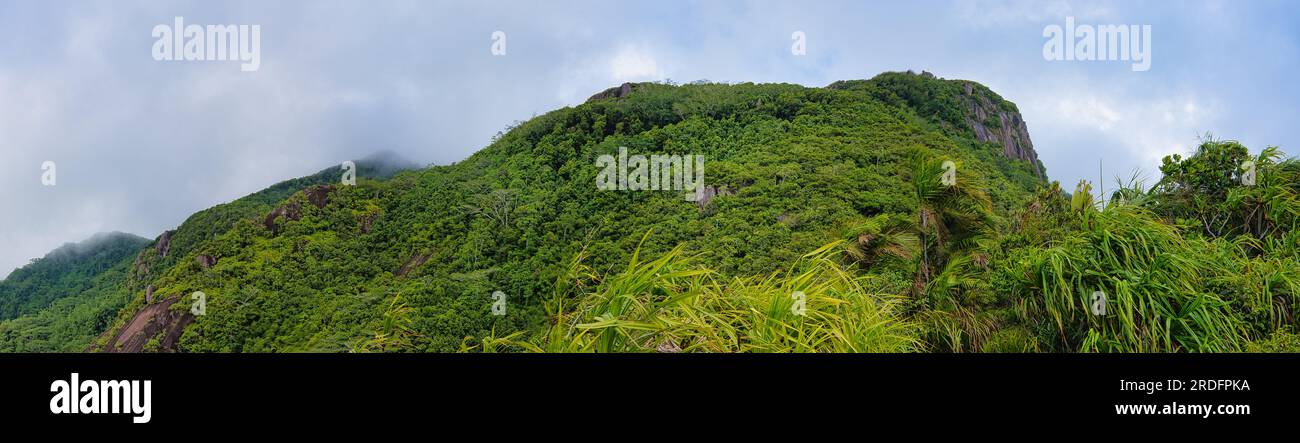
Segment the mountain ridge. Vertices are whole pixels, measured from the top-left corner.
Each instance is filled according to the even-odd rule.
[[[108,326],[108,316],[122,307],[128,296],[121,283],[125,280],[126,260],[150,241],[132,234],[112,232],[97,234],[80,242],[66,244],[16,270],[0,283],[0,352],[68,352],[80,350],[82,343]]]
[[[560,108],[516,125],[461,162],[344,184],[334,167],[204,210],[93,279],[89,290],[57,301],[35,314],[0,323],[0,351],[77,350],[112,352],[449,352],[454,351],[651,352],[1213,352],[1294,349],[1294,319],[1300,317],[1300,163],[1269,147],[1254,157],[1240,143],[1205,139],[1190,158],[1166,157],[1157,186],[1124,185],[1100,205],[1085,181],[1069,194],[1056,182],[1047,183],[1016,106],[977,83],[912,73],[888,73],[818,88],[787,84],[627,83],[578,106]],[[675,189],[601,186],[601,159],[629,156],[673,157],[707,158],[694,202]],[[1100,292],[1121,314],[1102,317],[1089,310]],[[1258,167],[1258,187],[1237,166],[1248,160]]]
[[[132,234],[113,231],[97,233],[82,241],[66,243],[24,266],[16,269],[0,283],[0,320],[16,317],[23,311],[29,314],[32,307],[42,307],[58,298],[58,294],[35,294],[28,291],[41,289],[25,284],[28,280],[39,280],[79,278],[84,279],[103,271],[122,258],[131,249],[140,247],[149,240]],[[19,304],[26,304],[28,309],[20,308]]]
[[[842,80],[833,82],[825,88],[836,90],[850,90],[861,89],[863,85],[880,88],[891,95],[876,94],[882,100],[903,102],[922,117],[932,119],[945,131],[961,131],[980,142],[990,142],[1002,145],[1005,158],[1030,162],[1037,178],[1045,181],[1046,177],[1029,135],[1027,125],[1015,104],[1006,100],[985,86],[973,81],[943,79],[924,71],[917,75],[914,71],[882,73],[868,80]],[[608,88],[590,97],[583,104],[625,97],[642,85],[655,84],[651,82],[634,83],[626,82],[620,85]],[[937,100],[946,101],[965,112],[959,115],[944,113],[938,108],[927,107],[924,102]],[[917,91],[945,94],[938,98],[931,96],[918,97]],[[711,84],[703,81],[695,84]]]
[[[542,313],[541,295],[571,256],[588,245],[604,267],[625,262],[648,227],[656,233],[640,246],[650,252],[667,250],[671,244],[715,243],[696,251],[717,257],[722,270],[740,275],[768,272],[820,245],[834,225],[871,214],[907,212],[903,165],[916,150],[956,155],[968,177],[994,180],[995,202],[1004,210],[1022,203],[1038,181],[1029,163],[1010,158],[994,163],[1004,149],[971,133],[949,133],[922,112],[918,97],[902,106],[877,98],[897,93],[881,81],[843,89],[780,84],[694,85],[631,84],[613,88],[581,105],[549,112],[510,129],[488,146],[456,164],[432,167],[387,181],[339,187],[324,179],[283,188],[285,199],[259,198],[237,217],[221,217],[233,226],[170,238],[171,257],[145,249],[132,276],[135,298],[90,349],[109,351],[335,351],[400,349],[455,350],[470,336],[531,329]],[[645,154],[697,152],[710,158],[707,188],[718,190],[707,205],[698,205],[657,193],[605,193],[594,190],[591,162],[599,153],[615,151],[621,145]],[[415,311],[411,334],[393,344],[393,331],[383,331],[388,304],[407,299]],[[208,294],[207,316],[191,319],[182,311],[150,308],[158,303],[172,305],[194,290]],[[515,315],[495,319],[480,301],[495,290],[513,295]],[[185,224],[214,226],[202,211]],[[253,311],[259,319],[250,326],[237,319]],[[251,276],[267,272],[278,275],[279,283]],[[318,255],[328,250],[349,251],[352,256]],[[304,310],[274,314],[286,303]],[[281,332],[262,336],[265,327]],[[321,273],[334,267],[346,273]],[[927,79],[919,88],[936,87]]]
[[[71,351],[85,349],[92,338],[102,333],[108,322],[125,304],[129,293],[137,290],[149,292],[147,284],[140,281],[149,275],[149,267],[161,264],[146,259],[150,250],[162,259],[172,252],[172,238],[177,230],[166,230],[153,240],[131,234],[116,232],[99,233],[82,242],[65,244],[32,263],[46,262],[50,275],[35,278],[32,285],[49,289],[67,288],[60,280],[71,278],[88,287],[46,297],[40,305],[45,310],[29,310],[20,315],[15,311],[0,318],[0,351]],[[330,167],[308,176],[283,181],[239,199],[247,203],[278,201],[303,186],[336,180],[342,173],[339,167]],[[357,161],[357,177],[384,180],[399,172],[420,167],[391,151],[378,151]],[[207,230],[188,229],[181,233],[176,251],[183,254],[201,237],[210,236],[230,219],[217,216],[203,216],[230,203],[223,203],[192,215],[182,225],[209,225]],[[107,258],[91,272],[81,272],[54,262],[63,256],[86,254],[117,254]],[[6,293],[6,280],[13,282],[15,273],[5,280],[0,280],[0,303],[8,313],[13,297]],[[130,241],[131,245],[124,248],[102,248],[103,244],[114,240]],[[65,320],[76,327],[76,331],[61,331],[51,327]],[[69,300],[61,306],[52,305],[65,298]],[[21,278],[23,267],[14,272]]]

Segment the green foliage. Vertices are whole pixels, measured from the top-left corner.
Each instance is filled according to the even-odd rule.
[[[1192,157],[1166,159],[1163,179],[1151,190],[1131,182],[1100,205],[1085,181],[1070,195],[1040,179],[1041,166],[1003,157],[1001,145],[977,141],[970,124],[994,124],[969,114],[969,99],[1007,113],[1017,108],[980,84],[889,72],[871,80],[838,82],[825,89],[783,84],[636,84],[629,93],[554,111],[517,124],[462,162],[405,173],[360,162],[357,186],[339,185],[336,167],[195,214],[175,231],[164,255],[153,245],[68,275],[69,292],[42,276],[38,296],[0,298],[19,317],[0,323],[0,351],[82,350],[95,336],[110,337],[147,304],[146,287],[155,287],[153,303],[203,290],[208,313],[193,320],[173,350],[151,340],[150,351],[223,352],[911,352],[1202,352],[1287,349],[1300,307],[1300,233],[1296,229],[1300,167],[1271,147],[1252,157],[1238,143],[1206,141]],[[685,190],[630,192],[597,190],[595,159],[622,147],[635,155],[690,154],[706,158],[705,185],[716,192],[707,203],[684,200]],[[1257,165],[1257,185],[1241,186],[1240,162],[1252,158]],[[493,292],[507,294],[505,315],[492,314]],[[1106,316],[1090,310],[1097,290],[1107,296]],[[957,167],[955,186],[941,181],[948,161]]]
[[[98,235],[80,243],[66,245],[14,272],[0,284],[0,312],[4,313],[0,322],[0,352],[74,352],[83,350],[94,337],[107,328],[114,315],[128,301],[129,293],[124,287],[131,259],[148,240],[127,234],[113,233]]]
[[[1300,353],[1300,335],[1283,330],[1276,331],[1266,339],[1247,344],[1247,351],[1257,353]]]
[[[1173,229],[1138,208],[1115,206],[1097,213],[1085,226],[1063,238],[1052,248],[1021,251],[1017,258],[1031,279],[1027,291],[1040,293],[1043,298],[1029,301],[1032,311],[1041,313],[1055,323],[1059,336],[1057,342],[1066,349],[1117,351],[1229,351],[1238,349],[1241,324],[1231,313],[1229,301],[1208,290],[1209,277],[1221,272],[1213,256],[1205,253],[1210,246],[1201,241],[1184,239]],[[1096,315],[1092,312],[1097,291],[1106,297],[1106,315]]]
[[[1091,184],[1083,182],[1068,200],[1055,182],[1017,216],[1014,232],[1002,239],[1002,256],[995,262],[1005,282],[1014,283],[1014,292],[1000,302],[1022,312],[1013,322],[1039,332],[1039,341],[1058,351],[1186,352],[1217,352],[1259,349],[1251,344],[1285,327],[1294,327],[1300,291],[1300,262],[1296,262],[1295,231],[1276,227],[1287,226],[1290,210],[1281,210],[1282,218],[1267,217],[1261,231],[1231,221],[1252,220],[1236,195],[1253,194],[1285,195],[1296,184],[1285,170],[1292,161],[1274,161],[1282,154],[1269,147],[1255,159],[1263,179],[1252,186],[1239,180],[1239,161],[1246,157],[1244,148],[1234,143],[1205,142],[1191,158],[1166,157],[1165,178],[1151,191],[1142,191],[1136,179],[1120,189],[1102,209],[1092,201]],[[1095,313],[1095,292],[1106,297],[1106,314]],[[1290,205],[1286,196],[1270,204]]]
[[[1186,220],[1199,224],[1204,235],[1214,237],[1232,237],[1238,235],[1248,235],[1258,238],[1279,237],[1295,230],[1300,222],[1300,162],[1294,159],[1281,161],[1281,152],[1275,147],[1266,148],[1258,156],[1252,157],[1244,146],[1236,142],[1215,140],[1207,136],[1191,157],[1184,159],[1178,155],[1165,157],[1160,171],[1165,175],[1151,192],[1160,198],[1152,201],[1152,205],[1163,214],[1175,219]],[[1242,166],[1253,163],[1254,183],[1246,185],[1248,171]]]
[[[63,245],[42,258],[34,260],[28,265],[13,271],[6,279],[0,282],[0,321],[35,313],[61,298],[79,293],[92,288],[92,279],[97,275],[113,267],[136,252],[149,241],[131,234],[111,233],[98,235],[80,243]]]
[[[182,351],[444,351],[492,348],[483,338],[542,332],[557,281],[570,272],[566,265],[582,250],[593,275],[628,264],[639,246],[643,254],[658,255],[677,249],[710,266],[712,278],[749,278],[781,272],[854,221],[892,214],[902,220],[916,218],[906,180],[909,162],[919,148],[961,163],[963,177],[1024,201],[1031,187],[1009,181],[992,166],[942,134],[917,126],[910,111],[900,112],[858,91],[806,88],[793,85],[638,85],[627,97],[597,101],[545,114],[500,135],[489,147],[459,163],[331,191],[328,204],[317,209],[300,194],[233,219],[233,227],[185,252],[175,266],[153,278],[160,291],[169,295],[201,290],[209,295],[208,315],[196,320],[181,340]],[[728,190],[703,206],[682,199],[681,192],[620,192],[596,190],[594,159],[601,154],[616,154],[620,145],[637,154],[696,154],[707,158],[706,185]],[[891,232],[881,239],[898,245],[868,244],[863,267],[889,258],[889,277],[874,279],[881,288],[900,289],[915,269],[905,250],[917,248],[915,230]],[[411,333],[392,343],[387,303],[400,292]],[[273,230],[260,225],[265,213],[290,204],[300,209],[299,220],[280,219]],[[944,233],[964,240],[968,220],[948,211]],[[508,294],[510,310],[503,316],[489,315],[494,290]],[[219,258],[211,270],[192,264],[197,253]],[[635,240],[653,226],[657,233],[640,244]],[[138,299],[118,323],[143,303]]]
[[[1022,353],[1038,351],[1039,347],[1035,336],[1025,328],[1013,327],[999,330],[993,333],[982,346],[982,351],[990,353]]]
[[[899,317],[900,296],[877,292],[875,279],[854,276],[832,258],[842,253],[842,245],[837,241],[801,257],[788,270],[761,277],[727,279],[698,266],[677,247],[653,261],[641,262],[637,253],[624,271],[607,278],[589,293],[581,294],[578,306],[573,312],[561,312],[547,333],[540,334],[531,341],[522,341],[516,336],[487,340],[495,348],[504,345],[532,351],[597,352],[908,352],[921,350],[917,325]]]

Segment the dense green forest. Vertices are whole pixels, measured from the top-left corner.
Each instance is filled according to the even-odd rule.
[[[40,277],[52,286],[23,296],[0,291],[0,351],[385,352],[1187,352],[1300,350],[1294,331],[1300,293],[1300,163],[1269,147],[1254,155],[1238,143],[1210,138],[1189,143],[1189,155],[1165,158],[1158,183],[1126,182],[1110,195],[1096,195],[1088,182],[1064,190],[1038,162],[1016,106],[977,83],[908,72],[814,88],[785,84],[628,84],[506,129],[481,151],[455,164],[408,170],[361,161],[356,186],[342,185],[336,167],[200,212],[143,248],[137,240],[129,254],[106,254],[77,273]],[[690,199],[680,190],[599,190],[597,157],[618,154],[621,146],[633,154],[700,155],[706,159],[703,188]],[[190,314],[195,291],[206,295],[203,315]],[[13,275],[38,277],[41,261]],[[0,290],[34,279],[9,277]]]
[[[116,312],[126,303],[130,295],[123,286],[127,268],[125,261],[149,244],[149,240],[125,233],[105,233],[75,244],[67,244],[13,272],[0,283],[0,351],[19,352],[79,351],[84,348],[87,340],[107,328]]]
[[[146,290],[150,266],[160,269],[172,266],[198,244],[229,229],[238,219],[269,211],[273,204],[308,186],[338,181],[338,168],[330,168],[307,177],[288,180],[228,204],[221,205],[193,214],[180,228],[163,235],[169,239],[163,249],[159,244],[133,235],[117,233],[98,235],[80,243],[66,245],[27,266],[16,270],[0,283],[0,305],[5,307],[5,315],[0,317],[0,352],[74,352],[85,350],[94,338],[110,327],[120,311],[138,292]],[[356,162],[358,175],[386,178],[400,170],[416,168],[387,152],[381,152]]]

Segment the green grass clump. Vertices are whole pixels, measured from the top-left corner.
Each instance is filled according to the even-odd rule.
[[[503,343],[534,351],[589,352],[910,352],[924,350],[918,336],[918,324],[901,318],[899,296],[874,292],[872,279],[850,273],[834,259],[842,253],[843,244],[834,242],[799,258],[789,269],[762,277],[726,278],[699,266],[678,247],[654,260],[642,261],[637,253],[627,268],[583,294],[574,311],[562,314],[549,333],[529,342],[517,340],[519,335],[498,340],[488,339],[493,350]]]
[[[1293,333],[1283,330],[1279,330],[1272,333],[1267,339],[1251,342],[1246,345],[1246,351],[1257,353],[1295,353],[1300,352],[1300,334]]]
[[[1138,208],[1113,206],[1097,213],[1082,228],[1054,247],[1026,253],[1027,270],[1043,297],[1032,301],[1057,325],[1061,345],[1081,351],[1165,352],[1184,351],[1232,351],[1240,349],[1243,324],[1231,311],[1228,300],[1206,290],[1209,278],[1222,271],[1204,241],[1183,239],[1171,226],[1159,222]],[[1106,315],[1093,315],[1094,295],[1097,291],[1105,295]]]

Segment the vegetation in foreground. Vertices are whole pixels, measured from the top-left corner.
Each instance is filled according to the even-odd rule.
[[[1252,159],[1238,143],[1206,140],[1190,159],[1170,158],[1163,167],[1167,178],[1148,190],[1133,182],[1115,192],[1105,205],[1095,201],[1085,182],[1070,196],[1054,183],[1043,190],[999,232],[986,225],[971,234],[978,248],[965,247],[962,240],[940,241],[956,228],[942,216],[924,216],[917,222],[892,223],[879,216],[848,230],[849,239],[833,242],[802,258],[785,271],[762,278],[740,278],[721,285],[707,266],[694,265],[675,250],[650,263],[637,262],[601,283],[576,261],[568,278],[558,282],[548,331],[530,336],[520,332],[504,337],[489,336],[483,343],[483,350],[638,352],[902,352],[918,350],[964,352],[1296,352],[1294,331],[1300,282],[1299,236],[1294,229],[1300,210],[1296,196],[1300,167],[1271,148]],[[1200,188],[1233,196],[1213,205],[1187,190],[1208,178],[1177,173],[1184,169],[1219,178],[1224,189]],[[1236,166],[1247,160],[1254,161],[1261,181],[1255,186],[1241,186]],[[794,315],[792,294],[808,294],[805,314]],[[975,218],[982,198],[968,195],[958,198],[973,200],[964,222]],[[1229,220],[1216,232],[1197,220]],[[1106,314],[1097,314],[1097,292],[1105,295]],[[932,173],[927,161],[917,161],[917,173]],[[590,288],[574,298],[563,295],[582,287]],[[899,276],[911,276],[915,285],[904,287]],[[1205,161],[1219,161],[1220,168],[1205,168]],[[563,300],[581,300],[569,309]]]

